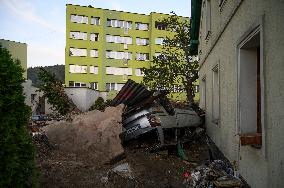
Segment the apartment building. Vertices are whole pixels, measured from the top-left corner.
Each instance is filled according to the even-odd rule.
[[[166,27],[160,21],[169,15],[157,13],[153,12],[149,15],[126,12],[97,8],[67,4],[66,11],[66,41],[65,64],[65,83],[67,87],[88,87],[100,91],[108,91],[111,99],[120,90],[128,79],[132,79],[136,82],[140,82],[144,79],[140,68],[148,68],[153,56],[160,54],[164,37],[173,35],[173,33],[166,31]],[[174,94],[177,99],[185,99],[185,93]],[[181,19],[189,19],[182,16]]]
[[[8,50],[12,56],[12,58],[20,60],[22,68],[23,68],[25,72],[24,71],[23,76],[26,80],[27,78],[27,44],[25,43],[18,42],[2,39],[0,39],[0,45]]]
[[[276,0],[236,0],[232,1],[226,0],[215,1],[211,0],[192,0],[192,24],[191,37],[192,51],[198,54],[200,66],[200,105],[206,112],[206,132],[219,148],[231,162],[236,162],[239,172],[252,188],[274,188],[283,187],[284,183],[284,89],[284,66],[283,62],[284,38],[283,32],[284,28],[284,1]]]

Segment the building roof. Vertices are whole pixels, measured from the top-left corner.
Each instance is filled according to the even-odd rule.
[[[171,14],[162,13],[152,12],[148,15],[148,14],[137,13],[125,11],[114,10],[110,9],[99,8],[91,6],[92,5],[86,6],[71,4],[66,4],[66,6],[76,6],[95,9],[105,10],[118,12],[125,13],[136,14],[140,15],[144,15],[148,16],[152,14],[153,13],[159,14],[166,15],[170,16]],[[177,16],[179,17],[188,18],[190,17],[183,16]]]
[[[191,38],[190,43],[190,47],[192,55],[197,55],[198,53],[198,44],[199,36],[200,20],[201,12],[202,0],[191,0],[191,30],[190,34]]]

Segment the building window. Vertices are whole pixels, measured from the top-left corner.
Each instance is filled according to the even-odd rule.
[[[201,109],[206,110],[206,79],[207,78],[203,77],[200,84],[201,89],[200,90],[200,97],[201,95],[200,100],[200,108],[203,108]]]
[[[132,22],[130,21],[117,20],[113,19],[107,19],[107,26],[110,27],[124,28],[131,29],[132,25]]]
[[[99,34],[97,33],[91,33],[90,36],[90,40],[93,41],[99,41]]]
[[[111,59],[121,59],[125,60],[126,59],[131,60],[132,58],[132,53],[130,52],[122,52],[110,51],[106,51],[106,58]]]
[[[74,87],[74,81],[69,81],[69,87]]]
[[[199,91],[199,85],[195,85],[195,93],[198,93]]]
[[[144,75],[141,69],[135,69],[135,75],[138,76],[144,76]]]
[[[70,64],[69,67],[69,73],[87,73],[87,66],[85,65],[76,65]]]
[[[149,30],[149,24],[144,23],[136,22],[136,29],[139,30]]]
[[[132,68],[127,68],[111,67],[106,67],[106,74],[111,75],[132,75]]]
[[[166,30],[167,28],[167,24],[166,24],[162,22],[155,22],[155,28],[159,30]]]
[[[94,74],[98,74],[98,67],[96,66],[90,66],[90,73]]]
[[[96,49],[92,49],[94,50],[90,50],[90,57],[98,57],[98,50]]]
[[[117,84],[113,83],[106,83],[106,91],[110,91],[115,90],[115,85]]]
[[[91,24],[94,25],[100,25],[100,18],[98,17],[92,17],[91,20]]]
[[[75,56],[86,57],[87,55],[87,49],[72,48],[72,46],[69,51],[69,55],[71,56]]]
[[[71,31],[70,33],[70,37],[71,39],[82,40],[87,40],[87,34],[88,33],[84,32]]]
[[[128,44],[132,44],[132,38],[130,37],[114,36],[110,35],[106,35],[106,42],[113,43]]]
[[[86,83],[82,82],[69,81],[69,87],[86,87]]]
[[[36,99],[37,94],[31,94],[31,103],[33,103]]]
[[[219,103],[220,99],[219,84],[219,69],[218,65],[211,70],[213,71],[212,86],[212,118],[213,123],[218,124],[219,124],[219,118],[220,120],[219,113]]]
[[[123,83],[106,83],[106,91],[117,90],[115,91],[120,91],[125,84]]]
[[[181,85],[175,84],[174,84],[172,88],[172,92],[175,93],[183,92],[183,87]]]
[[[161,55],[161,53],[157,52],[155,53],[155,57],[157,57]]]
[[[149,59],[149,54],[147,53],[136,53],[136,60],[143,61],[148,61]]]
[[[155,40],[155,44],[160,45],[162,45],[164,40],[164,38],[156,38]]]
[[[71,22],[75,23],[79,23],[88,24],[88,16],[76,15],[72,14],[71,17]]]
[[[121,83],[118,83],[117,86],[117,90],[120,91],[125,84]]]
[[[253,145],[262,146],[262,135],[263,117],[264,111],[263,104],[264,98],[263,93],[264,89],[263,84],[263,67],[262,63],[263,59],[262,52],[263,48],[261,44],[261,30],[260,26],[253,31],[241,42],[239,46],[238,79],[239,80],[238,85],[238,117],[240,133],[241,145]]]
[[[98,83],[96,82],[90,82],[90,88],[96,90],[98,90]]]
[[[206,0],[206,16],[205,25],[206,23],[205,28],[205,40],[208,40],[211,34],[211,0]]]
[[[223,9],[223,8],[227,1],[228,0],[219,0],[219,7],[221,13]]]
[[[149,45],[149,39],[145,38],[136,38],[136,44],[139,45]]]

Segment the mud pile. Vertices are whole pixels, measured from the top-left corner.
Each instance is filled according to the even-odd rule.
[[[57,146],[60,150],[73,153],[77,155],[78,157],[82,157],[90,162],[97,163],[105,163],[118,156],[124,153],[124,149],[123,149],[119,135],[122,131],[121,116],[123,111],[124,105],[120,105],[116,107],[108,107],[104,112],[96,111],[92,111],[82,114],[78,115],[74,118],[72,122],[68,122],[64,121],[60,122],[56,122],[47,126],[42,129],[46,133],[49,140],[53,145]]]

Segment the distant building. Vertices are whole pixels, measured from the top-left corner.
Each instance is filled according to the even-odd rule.
[[[144,67],[148,68],[153,56],[158,55],[161,51],[161,47],[164,37],[173,35],[173,33],[166,31],[166,26],[159,21],[170,15],[153,12],[149,15],[126,12],[97,8],[67,4],[66,20],[66,41],[65,64],[65,85],[68,87],[88,87],[100,91],[109,91],[109,98],[112,98],[123,86],[129,78],[137,82],[142,82],[143,75],[140,69]],[[176,96],[180,99],[185,99],[185,93]],[[190,19],[185,17],[180,19]]]
[[[252,188],[270,188],[283,187],[284,183],[284,64],[284,34],[284,1],[276,0],[236,0],[232,1],[226,0],[215,1],[211,0],[192,0],[192,24],[191,37],[192,51],[198,54],[200,63],[200,105],[206,112],[206,129],[209,136],[231,162],[236,161],[238,170]]]
[[[21,63],[22,67],[25,71],[23,75],[26,80],[27,78],[27,44],[25,43],[16,42],[8,40],[0,39],[0,45],[8,50],[14,59],[19,59]]]

